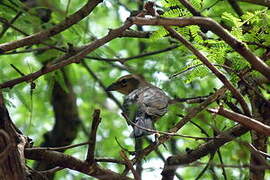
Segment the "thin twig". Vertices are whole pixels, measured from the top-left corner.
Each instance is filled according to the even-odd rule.
[[[16,15],[15,17],[10,20],[9,24],[13,24],[22,14],[22,11],[19,11]],[[5,33],[9,28],[11,26],[6,25],[4,26],[3,27],[3,28],[0,34],[0,40],[2,38]]]
[[[11,67],[22,76],[25,76],[25,74],[18,69],[15,65],[11,64],[10,65]]]
[[[238,140],[234,140],[237,142],[240,144],[241,144],[247,147],[251,152],[252,153],[268,158],[270,158],[270,154],[267,153],[260,150],[259,150],[250,143],[244,141]],[[257,158],[264,162],[264,164],[268,164],[267,163],[265,160],[265,159],[259,157]]]
[[[93,115],[92,125],[91,130],[89,136],[89,143],[87,155],[86,161],[91,164],[94,162],[94,157],[96,141],[96,135],[99,123],[101,122],[100,114],[100,110],[99,109],[95,109]]]
[[[19,51],[15,51],[17,50],[9,52],[1,53],[0,56],[9,55],[16,54],[29,53],[39,51],[45,51],[51,49],[51,47],[47,46],[48,47],[33,48]]]
[[[175,38],[185,45],[193,54],[197,56],[199,60],[207,66],[220,80],[231,92],[239,102],[244,112],[247,116],[251,116],[251,114],[247,104],[244,99],[240,93],[232,84],[226,77],[223,73],[219,71],[216,67],[212,65],[212,63],[208,60],[206,56],[204,55],[198,50],[188,41],[180,34],[170,27],[164,26],[165,28],[170,34],[173,38]]]
[[[172,136],[186,138],[191,138],[197,140],[203,140],[207,141],[208,140],[215,139],[217,138],[205,137],[199,137],[184,135],[176,134],[178,133],[168,132],[160,131],[146,128],[138,125],[135,123],[129,120],[127,116],[122,113],[122,114],[128,122],[134,126],[138,127],[140,129],[144,130],[148,132],[157,134],[161,134],[169,136]]]
[[[78,147],[85,145],[87,145],[90,143],[88,142],[82,142],[84,143],[80,143],[66,146],[56,147],[38,147],[24,148],[27,149],[32,150],[30,149],[37,150],[47,150],[56,151],[60,151],[73,148]]]
[[[131,155],[135,155],[136,152],[135,151],[131,151],[121,145],[117,138],[115,136],[115,139],[117,143],[121,149],[127,152]]]
[[[124,25],[116,29],[110,31],[107,35],[102,38],[98,39],[91,43],[85,46],[84,47],[81,51],[76,53],[68,58],[64,61],[60,61],[60,62],[54,64],[50,64],[46,65],[39,70],[35,72],[22,77],[11,80],[0,84],[0,89],[6,88],[8,87],[12,87],[17,84],[27,81],[32,80],[32,81],[43,75],[53,71],[59,69],[72,63],[77,63],[81,61],[85,56],[94,50],[108,42],[116,38],[124,31],[133,25],[128,19],[124,24]],[[62,58],[67,56],[65,54],[64,56],[59,58],[58,60],[62,59],[64,59]]]
[[[189,111],[188,109],[188,114],[184,116],[180,122],[179,122],[173,127],[168,131],[171,132],[175,133],[176,132],[180,129],[194,117],[200,112],[205,109],[208,105],[214,102],[218,99],[224,96],[225,92],[227,89],[224,87],[221,88],[211,95],[202,103],[196,107],[192,108]],[[165,142],[170,139],[171,136],[163,135],[159,137],[157,143],[153,144],[150,145],[145,148],[137,155],[135,159],[133,159],[133,161],[135,164],[137,160],[141,159],[150,153],[157,148],[157,147]]]
[[[126,62],[130,60],[137,59],[148,56],[150,56],[163,53],[164,52],[170,51],[180,46],[178,45],[172,45],[174,46],[170,46],[170,47],[159,50],[154,51],[140,54],[138,55],[125,58],[113,58],[115,59],[110,58],[106,58],[90,56],[85,56],[90,59],[91,59],[104,61],[113,62],[117,61],[123,64]]]
[[[5,19],[1,17],[0,18],[0,22],[8,26],[22,34],[27,37],[31,36],[30,35],[21,30],[15,26],[11,24]],[[65,52],[65,49],[58,47],[57,47],[53,45],[51,45],[45,42],[38,42],[41,44],[48,46],[50,48],[52,48],[62,52]],[[4,53],[2,54],[7,54],[10,52],[4,52],[6,51],[2,52],[0,50],[1,54]],[[2,45],[6,45],[4,44],[0,44],[0,46]]]
[[[200,126],[194,122],[192,121],[188,121],[195,126],[199,129],[200,129],[201,133],[205,134],[207,138],[208,136],[209,138],[209,134]]]
[[[195,65],[190,67],[184,70],[171,75],[169,78],[170,79],[175,78],[175,77],[180,75],[181,74],[185,73],[191,70],[200,66],[202,66],[205,64],[197,64]],[[221,67],[231,72],[233,72],[237,74],[236,71],[229,67],[225,65],[215,64],[212,65],[214,66]]]
[[[172,99],[169,100],[169,104],[173,104],[183,102],[185,102],[189,104],[197,103],[201,103],[206,100],[209,96],[209,95],[205,96],[199,96],[195,97],[183,98],[176,97]]]
[[[125,160],[126,164],[131,171],[134,176],[134,179],[137,180],[141,180],[140,176],[139,175],[134,168],[132,163],[128,158],[123,150],[121,151],[120,152],[120,156]]]
[[[199,180],[203,175],[206,171],[211,163],[214,157],[215,152],[214,154],[214,152],[210,154],[210,157],[208,162],[201,172],[199,174],[195,179],[195,180]]]
[[[66,169],[62,167],[56,167],[51,169],[43,171],[39,171],[37,172],[41,173],[46,176],[49,176],[61,170]]]
[[[222,168],[220,167],[229,168],[251,168],[251,167],[257,170],[263,170],[270,169],[270,167],[268,166],[263,165],[261,166],[249,164],[237,165],[221,164],[211,163],[211,165],[215,166],[213,167]],[[208,163],[196,162],[195,163],[186,165],[184,166],[196,167],[198,166],[207,164]]]
[[[92,12],[95,7],[100,3],[101,3],[101,0],[88,0],[88,1],[83,7],[73,14],[69,16],[63,21],[49,29],[47,29],[26,37],[19,40],[13,41],[8,43],[0,44],[0,48],[2,52],[9,51],[20,47],[27,46],[39,43],[63,31],[72,26],[72,25],[77,23]]]
[[[111,92],[107,91],[106,92],[106,87],[103,83],[94,72],[86,63],[84,59],[82,62],[82,64],[90,75],[92,76],[94,80],[98,82],[99,85],[107,95],[110,99],[112,99],[119,108],[122,109],[122,105],[121,104],[114,96]]]
[[[219,148],[217,151],[217,153],[221,164],[224,165],[222,156]],[[228,180],[227,179],[226,171],[224,167],[220,167],[222,168],[222,174],[224,178],[224,180]]]

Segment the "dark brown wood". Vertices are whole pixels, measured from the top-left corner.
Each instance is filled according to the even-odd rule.
[[[22,135],[18,133],[11,120],[7,110],[4,104],[4,100],[1,93],[0,94],[0,129],[2,130],[0,136],[0,153],[2,153],[0,161],[1,161],[0,166],[0,180],[25,180],[26,178],[27,173],[25,163],[24,155],[23,151],[25,146],[27,142],[27,139]],[[8,147],[8,151],[4,151],[7,149]]]

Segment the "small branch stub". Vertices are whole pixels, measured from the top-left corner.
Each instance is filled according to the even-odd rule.
[[[101,122],[100,114],[100,110],[99,109],[95,109],[93,114],[93,118],[91,130],[89,136],[89,147],[88,149],[86,161],[91,164],[95,161],[94,158],[95,149],[96,139],[96,135],[99,123]]]

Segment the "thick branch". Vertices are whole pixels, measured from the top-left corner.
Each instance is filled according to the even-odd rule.
[[[233,128],[222,133],[216,137],[219,139],[215,139],[211,140],[204,144],[200,145],[197,149],[190,151],[189,152],[185,154],[175,155],[168,158],[164,168],[162,172],[163,179],[166,180],[171,180],[173,179],[175,168],[176,170],[178,166],[188,164],[193,162],[210,153],[214,152],[223,145],[228,142],[229,142],[235,138],[240,136],[247,132],[249,130],[248,129],[240,125],[238,125]]]
[[[246,116],[221,108],[217,109],[209,109],[207,110],[213,113],[221,115],[227,118],[236,122],[238,122],[244,126],[246,126],[246,127],[262,134],[267,135],[265,136],[270,136],[270,126],[268,126],[256,120]]]
[[[250,63],[253,68],[261,73],[270,80],[270,70],[269,66],[265,63],[258,57],[251,52],[245,45],[244,43],[238,40],[234,37],[219,24],[213,20],[209,18],[203,17],[178,18],[162,18],[158,17],[152,18],[132,17],[130,18],[134,24],[141,25],[149,25],[170,26],[178,26],[182,27],[192,25],[202,25],[206,27],[216,34],[221,38],[228,44],[236,51],[240,54]]]
[[[13,41],[8,43],[0,44],[0,51],[3,52],[12,50],[21,47],[28,45],[31,45],[39,43],[67,29],[72,26],[72,25],[77,23],[84,18],[89,15],[92,11],[102,0],[89,0],[86,4],[86,5],[76,12],[68,17],[62,22],[49,29],[45,30],[23,38],[19,40]]]
[[[8,179],[16,180],[26,180],[27,173],[25,163],[25,159],[24,157],[23,150],[27,142],[26,137],[18,133],[16,128],[15,127],[15,126],[10,118],[8,111],[4,103],[4,99],[1,92],[0,93],[0,129],[1,133],[0,138],[0,147],[1,157],[0,162],[1,160],[0,167],[0,179],[3,180],[10,180]],[[6,151],[9,150],[8,152]]]
[[[229,3],[232,7],[239,17],[240,17],[244,14],[242,10],[238,4],[236,0],[228,0]]]
[[[126,21],[126,23],[122,26],[117,29],[113,30],[110,31],[107,35],[102,38],[98,39],[91,43],[85,46],[81,51],[70,57],[67,60],[58,62],[58,63],[50,65],[48,65],[35,72],[22,77],[11,80],[0,84],[0,89],[9,87],[13,87],[13,86],[22,82],[25,82],[32,81],[43,75],[53,71],[59,69],[72,63],[77,63],[88,54],[99,47],[112,40],[113,39],[117,38],[122,32],[129,28],[132,24],[130,21]],[[62,57],[58,58],[61,59]]]
[[[122,33],[119,37],[125,37],[140,38],[151,38],[149,37],[153,34],[152,33],[151,31],[140,31],[130,30],[126,30],[126,31]]]
[[[130,180],[130,178],[121,175],[109,170],[101,168],[100,166],[95,163],[91,164],[88,163],[84,161],[82,161],[69,155],[64,154],[59,152],[37,149],[36,150],[32,149],[25,149],[25,157],[29,159],[40,161],[45,161],[55,166],[59,166],[64,168],[68,168],[97,178],[100,179],[109,180],[107,179],[116,180]]]

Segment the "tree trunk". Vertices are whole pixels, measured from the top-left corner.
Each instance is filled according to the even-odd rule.
[[[0,139],[0,180],[25,180],[27,175],[25,163],[24,152],[24,146],[25,146],[27,142],[27,138],[18,132],[11,120],[7,110],[4,104],[4,100],[3,99],[2,94],[0,94],[0,132],[1,130]]]

